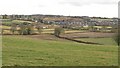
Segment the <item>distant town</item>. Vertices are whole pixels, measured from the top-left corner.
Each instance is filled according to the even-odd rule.
[[[14,23],[19,26],[17,27],[20,28],[20,21],[21,23],[26,22],[30,24],[31,23],[35,23],[33,24],[37,23],[37,25],[35,25],[36,30],[38,26],[38,28],[47,29],[45,28],[50,29],[54,29],[59,26],[66,29],[81,30],[86,30],[94,32],[116,32],[117,30],[118,18],[111,18],[101,17],[97,17],[81,16],[71,16],[55,15],[44,15],[40,14],[28,15],[8,15],[4,14],[6,15],[0,15],[1,21],[2,19],[2,24],[3,26],[7,26],[10,27],[12,23]],[[9,30],[5,28],[6,29],[2,28],[4,30]],[[8,23],[9,21],[9,25]]]
[[[49,24],[57,24],[61,25],[66,24],[72,25],[85,26],[89,26],[93,25],[96,26],[102,26],[106,25],[104,26],[116,25],[118,21],[118,18],[112,18],[100,17],[96,17],[82,16],[70,16],[56,15],[44,15],[40,14],[32,15],[8,15],[4,14],[6,15],[0,15],[0,18],[3,19],[19,20],[21,20],[30,21],[36,22],[40,23],[38,22]]]

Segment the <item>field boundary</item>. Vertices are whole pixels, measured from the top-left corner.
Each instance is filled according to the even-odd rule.
[[[77,40],[65,37],[58,36],[58,38],[66,39],[67,40],[76,42],[81,43],[88,44],[92,44],[103,45],[103,44],[91,42],[88,42]]]

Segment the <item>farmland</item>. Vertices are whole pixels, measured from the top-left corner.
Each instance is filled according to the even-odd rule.
[[[2,37],[2,62],[3,66],[117,66],[118,64],[118,47],[114,38],[113,38],[115,35],[116,28],[112,26],[102,26],[104,25],[97,26],[95,25],[91,26],[85,25],[85,27],[83,21],[76,21],[77,24],[76,25],[74,20],[74,22],[69,21],[65,21],[63,22],[67,24],[64,24],[60,22],[56,24],[56,21],[48,21],[49,19],[49,17],[46,21],[46,18],[41,22],[38,18],[34,20],[33,19],[29,20],[19,20],[19,17],[18,20],[4,19],[3,20],[2,25],[0,25]],[[81,22],[81,26],[80,24]]]
[[[27,36],[18,36],[14,35],[16,36],[3,36],[3,66],[94,66],[92,65],[101,66],[116,66],[118,65],[117,61],[118,63],[118,46],[115,45],[113,41],[113,43],[114,45],[107,44],[109,43],[107,41],[105,45],[95,45],[85,44],[73,42],[66,40],[59,40],[61,39],[53,40],[48,40],[40,38],[41,37],[34,38]],[[108,41],[112,41],[112,39],[106,38],[103,40],[104,39],[98,40],[102,42],[107,39]],[[87,39],[90,40],[92,39]],[[84,38],[83,40],[85,40]]]

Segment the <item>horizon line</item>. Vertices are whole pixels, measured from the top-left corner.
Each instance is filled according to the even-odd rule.
[[[86,16],[80,15],[82,16],[78,15],[80,16],[74,15],[68,15],[56,14],[0,14],[1,15],[47,15],[60,16],[69,16],[73,17],[71,16],[76,17],[74,16],[79,17],[95,17],[108,18],[119,18],[117,17],[111,17],[99,16],[90,16],[84,15]]]

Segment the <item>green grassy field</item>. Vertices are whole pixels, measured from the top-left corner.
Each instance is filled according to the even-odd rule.
[[[113,66],[111,65],[115,66],[118,65],[118,46],[114,45],[104,44],[106,45],[91,45],[79,43],[74,42],[70,41],[64,41],[55,40],[57,41],[51,40],[45,40],[34,38],[30,38],[23,36],[16,36],[12,35],[14,36],[3,36],[3,66]],[[107,39],[110,41],[111,41],[111,39]],[[99,40],[102,41],[106,41],[104,40]],[[106,43],[108,43],[107,41]]]
[[[114,39],[112,38],[80,38],[75,40],[79,40],[89,42],[94,42],[99,43],[103,45],[116,45],[117,47],[117,45]]]
[[[5,25],[11,25],[13,23],[19,24],[25,22],[33,23],[33,22],[20,20],[8,20],[10,19],[4,21],[3,19],[2,23]]]

